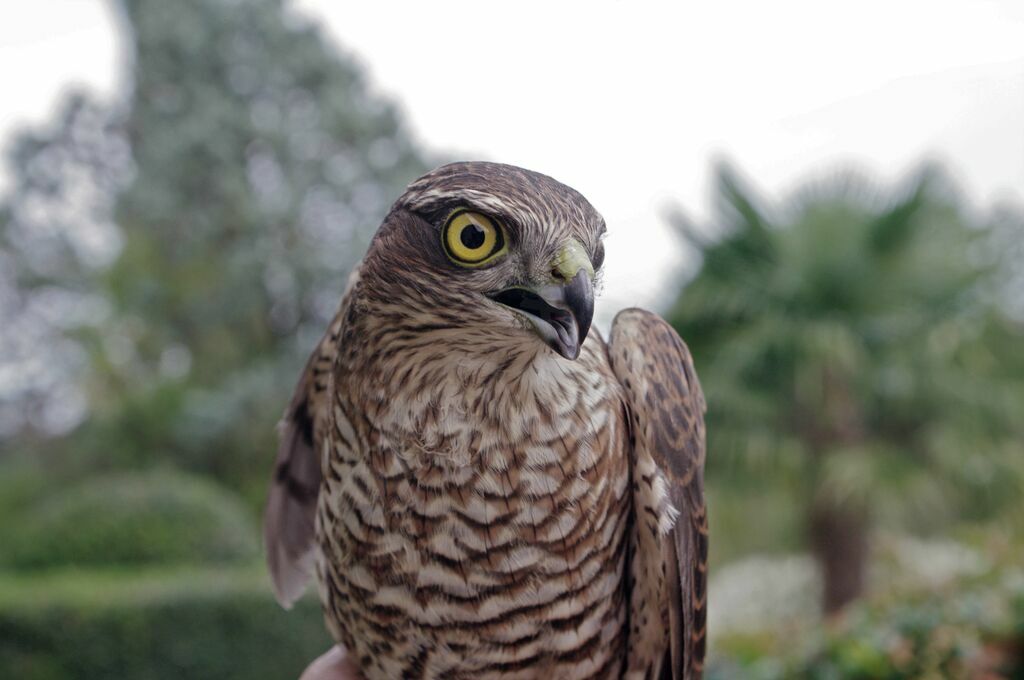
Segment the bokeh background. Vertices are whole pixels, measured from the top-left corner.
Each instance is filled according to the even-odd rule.
[[[1023,678],[1024,666],[1024,7],[1014,0],[831,3],[726,1],[669,7],[650,3],[338,3],[327,0],[43,0],[0,8],[0,132],[7,162],[0,174],[0,677],[39,680],[83,678],[291,678],[329,644],[314,597],[286,613],[274,604],[260,554],[259,519],[275,445],[274,427],[304,360],[335,309],[345,277],[390,204],[412,178],[447,160],[474,158],[514,163],[553,175],[588,195],[610,224],[599,317],[605,329],[617,308],[639,304],[664,313],[690,343],[710,403],[708,481],[712,530],[709,675],[714,678]]]

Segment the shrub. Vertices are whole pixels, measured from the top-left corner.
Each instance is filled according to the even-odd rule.
[[[24,680],[95,680],[141,678],[149,680],[288,680],[297,678],[304,666],[330,646],[318,604],[311,598],[302,599],[290,613],[281,609],[271,597],[264,569],[249,566],[146,574],[88,573],[52,573],[40,576],[0,576],[0,677]]]
[[[739,677],[767,680],[787,680],[791,678],[862,680],[908,680],[922,678],[973,678],[999,680],[1024,677],[1024,573],[1012,568],[978,581],[954,583],[947,589],[909,595],[894,594],[854,606],[827,627],[773,634],[737,636],[719,641],[717,657],[709,670],[709,680]]]
[[[7,521],[0,558],[0,566],[17,570],[75,566],[220,563],[253,559],[260,551],[252,514],[236,496],[213,483],[174,472],[164,470],[145,473],[120,474],[88,479],[73,486],[65,492],[57,490],[22,508],[16,521]]]

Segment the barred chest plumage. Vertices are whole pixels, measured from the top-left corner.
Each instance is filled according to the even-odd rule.
[[[569,678],[620,677],[627,632],[624,569],[630,507],[626,433],[620,389],[612,376],[602,341],[594,337],[576,362],[565,361],[543,348],[525,353],[516,343],[479,355],[460,354],[456,364],[443,349],[443,338],[366,367],[340,357],[329,389],[333,402],[323,439],[323,480],[317,510],[317,535],[323,555],[316,570],[331,632],[351,650],[369,678],[441,677],[506,678]]]
[[[705,403],[688,349],[668,323],[645,310],[627,309],[615,316],[608,345],[590,329],[603,257],[604,220],[581,194],[545,175],[501,164],[466,162],[446,165],[413,182],[384,218],[350,283],[334,321],[306,364],[282,420],[264,525],[268,563],[278,601],[287,608],[301,596],[315,561],[328,625],[366,678],[662,678],[700,680],[705,650],[708,525],[703,489]],[[343,656],[333,649],[309,668],[314,673]]]

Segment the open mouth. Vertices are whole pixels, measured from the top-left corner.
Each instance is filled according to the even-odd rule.
[[[577,322],[572,312],[551,305],[540,295],[524,288],[510,288],[489,296],[499,303],[519,311],[529,318],[542,338],[557,352],[566,358],[574,359],[578,356],[581,343]]]

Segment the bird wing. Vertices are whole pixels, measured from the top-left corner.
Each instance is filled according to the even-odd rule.
[[[333,380],[332,375],[351,290],[358,279],[357,269],[350,279],[338,313],[327,332],[307,362],[290,403],[278,425],[279,443],[264,516],[264,543],[276,598],[283,607],[290,608],[302,594],[314,568],[315,550],[315,514],[322,476],[321,446],[328,418]]]
[[[669,324],[652,313],[634,308],[621,312],[613,322],[609,350],[613,371],[625,390],[630,425],[635,498],[635,514],[636,530],[642,533],[634,549],[649,552],[634,561],[634,578],[644,578],[635,573],[636,565],[646,559],[657,568],[645,572],[654,580],[658,572],[664,573],[662,596],[668,601],[668,636],[665,640],[663,625],[651,628],[660,637],[656,663],[673,679],[693,680],[701,677],[705,651],[708,530],[703,481],[703,471],[706,455],[704,417],[705,403],[688,348]],[[657,609],[664,612],[664,604],[657,603]]]

